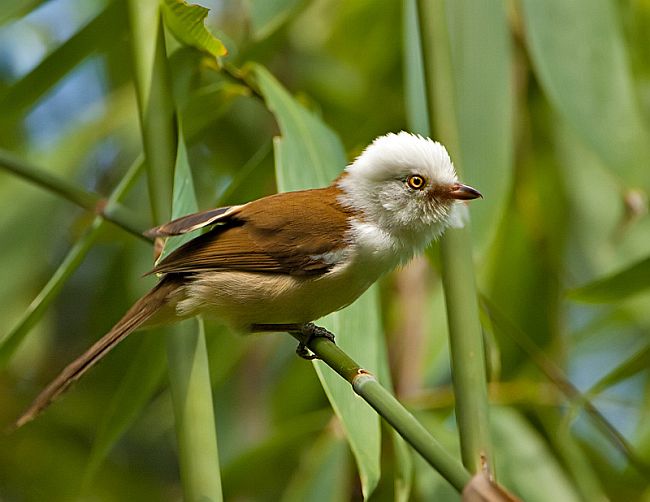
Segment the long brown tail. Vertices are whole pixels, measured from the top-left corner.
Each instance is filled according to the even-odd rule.
[[[178,283],[170,278],[163,278],[152,290],[136,302],[113,328],[85,352],[71,363],[44,389],[15,423],[15,429],[22,426],[36,417],[75,382],[79,379],[119,343],[154,315],[165,303],[173,291],[178,288]]]

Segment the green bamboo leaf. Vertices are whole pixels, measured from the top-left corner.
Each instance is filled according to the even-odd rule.
[[[138,348],[133,351],[133,357],[118,387],[107,406],[98,425],[93,444],[83,477],[82,490],[87,493],[98,470],[115,444],[141,414],[144,407],[150,402],[153,395],[160,386],[164,376],[166,367],[166,359],[165,346],[161,340],[161,335],[159,331],[137,334],[140,339]]]
[[[0,26],[5,23],[10,21],[16,18],[23,17],[46,1],[47,0],[5,0],[2,8],[0,11]]]
[[[648,181],[647,167],[649,135],[636,98],[617,6],[610,0],[550,0],[542,2],[535,0],[523,0],[522,5],[526,39],[536,74],[554,107],[582,139],[588,145],[611,167],[621,170],[637,183],[642,180]]]
[[[96,217],[89,230],[76,242],[47,283],[32,302],[16,325],[0,342],[0,368],[4,367],[29,333],[31,329],[43,316],[49,306],[56,298],[68,279],[80,265],[100,234],[106,223],[102,217]],[[108,199],[107,210],[114,206],[117,202],[133,185],[143,167],[142,159],[138,158],[134,163]]]
[[[275,114],[282,135],[275,139],[274,146],[276,150],[276,175],[278,179],[278,185],[282,191],[304,189],[325,186],[338,176],[346,164],[346,156],[342,143],[335,133],[316,116],[297,103],[293,98],[264,67],[255,64],[252,68],[268,107]]]
[[[315,367],[332,407],[341,420],[357,464],[361,480],[364,497],[368,499],[376,487],[381,474],[380,463],[381,436],[379,417],[365,402],[359,399],[351,390],[348,383],[320,362],[316,362]],[[379,372],[378,346],[383,342],[379,312],[378,289],[375,284],[353,304],[342,311],[333,313],[317,322],[337,336],[337,345],[371,372]]]
[[[190,500],[202,500],[221,501],[223,497],[222,492],[212,394],[204,324],[201,318],[181,322],[167,337],[167,355],[170,377],[170,386],[174,410],[181,476],[185,499]],[[172,219],[197,211],[198,207],[186,149],[182,125],[178,126],[179,132],[174,179]],[[168,240],[164,250],[167,254],[194,237],[191,234]]]
[[[335,502],[346,499],[348,495],[349,478],[348,474],[349,456],[347,445],[343,438],[336,435],[330,426],[313,444],[308,450],[304,452],[303,459],[281,499],[284,502],[300,502],[304,501],[317,502]]]
[[[304,2],[304,0],[248,0],[247,4],[249,11],[253,34],[253,36],[256,40],[260,40],[266,37],[276,30],[289,16],[292,12]]]
[[[194,500],[219,501],[223,500],[212,394],[203,319],[196,318],[181,322],[167,338],[167,355],[170,377],[170,387],[174,411],[181,478],[185,500]]]
[[[198,206],[196,201],[193,181],[191,173],[189,169],[189,161],[187,155],[187,151],[183,137],[179,137],[176,165],[174,177],[174,185],[172,209],[172,219],[178,218],[198,211]],[[159,258],[159,261],[168,255],[183,244],[197,236],[193,233],[189,233],[183,235],[170,237],[166,241],[162,252]]]
[[[549,450],[541,437],[517,412],[511,409],[494,407],[491,414],[491,428],[494,439],[494,444],[498,446],[498,453],[496,470],[499,474],[499,482],[524,500],[532,502],[542,502],[550,500],[558,502],[577,502],[581,499],[565,474],[563,468]]]
[[[279,124],[282,136],[275,139],[276,174],[280,191],[294,190],[327,185],[337,176],[345,165],[344,150],[336,134],[319,119],[296,102],[265,68],[255,65],[253,69],[257,82],[270,110],[274,113]],[[335,411],[341,420],[360,472],[364,496],[368,498],[375,488],[380,476],[380,430],[378,417],[368,405],[356,397],[345,381],[316,361],[315,366],[326,393]],[[337,336],[337,343],[345,351],[371,371],[381,373],[378,346],[382,342],[377,291],[374,286],[352,305],[342,311],[331,314],[318,322]]]
[[[650,288],[650,256],[625,269],[568,292],[568,297],[578,301],[598,303],[617,302],[647,290]]]
[[[41,319],[51,304],[56,298],[69,278],[77,269],[96,240],[104,226],[102,218],[97,218],[86,233],[76,242],[47,283],[31,303],[18,322],[0,342],[0,369],[6,365],[32,329]]]
[[[158,389],[166,368],[166,355],[165,346],[162,342],[160,332],[144,334],[138,350],[129,366],[103,416],[96,435],[84,478],[84,488],[88,489],[97,471],[114,445],[141,414],[142,409],[150,402],[152,396]],[[181,216],[196,211],[197,207],[194,195],[194,190],[188,163],[186,148],[183,141],[179,141],[175,177],[173,208],[173,217]],[[188,235],[168,240],[163,251],[164,256],[194,236]],[[174,332],[173,338],[187,337],[196,343],[191,332],[179,333]],[[198,329],[203,329],[201,324]]]
[[[204,23],[210,9],[198,5],[190,4],[182,0],[163,0],[162,4],[162,11],[164,15],[165,23],[177,39],[184,44],[194,47],[213,56],[218,60],[221,56],[225,56],[227,52],[226,48],[221,41],[209,32]]]
[[[583,500],[607,500],[602,485],[603,479],[596,470],[593,460],[580,439],[573,435],[570,422],[561,415],[544,414],[536,416],[541,420],[544,433],[548,439],[551,446],[564,466],[566,472],[575,482],[576,488],[580,493]]]
[[[148,170],[149,192],[155,221],[158,225],[165,219],[184,215],[198,209],[185,144],[184,132],[177,116],[169,70],[159,3],[155,0],[142,1],[130,0],[129,9],[132,32],[136,90],[139,101],[144,147]],[[222,500],[222,495],[209,369],[203,322],[199,319],[182,322],[167,338],[166,342],[171,394],[175,419],[179,466],[184,495],[187,500]],[[167,244],[167,252],[181,244],[183,239],[175,239]]]
[[[250,500],[279,500],[283,491],[286,487],[286,481],[278,482],[278,474],[288,473],[295,469],[306,444],[312,444],[315,438],[322,432],[331,416],[328,412],[318,411],[281,421],[266,438],[264,442],[254,444],[252,448],[247,449],[228,462],[224,463],[223,474],[225,496],[229,500],[239,498]],[[255,473],[255,483],[251,482],[251,473]],[[273,469],[268,468],[273,465]]]
[[[615,385],[622,381],[650,368],[650,345],[647,345],[646,347],[636,352],[623,362],[597,381],[584,395],[584,399],[591,400],[606,389]]]
[[[120,2],[110,2],[105,9],[70,38],[51,53],[44,59],[30,72],[0,94],[0,125],[4,127],[15,127],[14,122],[24,116],[25,112],[33,107],[45,93],[51,89],[75,67],[93,52],[107,49],[114,45],[116,38],[124,36],[126,23],[123,18],[123,10]]]
[[[447,20],[454,84],[454,96],[460,155],[455,161],[460,164],[464,181],[480,190],[484,197],[479,204],[469,204],[472,223],[472,234],[476,245],[484,248],[494,235],[496,224],[505,208],[512,177],[513,121],[512,57],[510,43],[510,31],[507,19],[505,3],[488,0],[446,1]]]

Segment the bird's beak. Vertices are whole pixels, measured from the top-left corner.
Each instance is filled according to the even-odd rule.
[[[461,184],[455,184],[450,187],[450,191],[448,193],[448,197],[453,199],[462,200],[470,200],[478,198],[482,198],[482,194],[477,190],[469,186]]]

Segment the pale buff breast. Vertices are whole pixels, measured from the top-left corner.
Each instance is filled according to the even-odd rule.
[[[251,324],[270,324],[303,323],[315,320],[331,312],[336,311],[352,303],[378,278],[382,270],[378,267],[355,265],[351,263],[318,277],[300,276],[232,271],[216,271],[202,273],[184,288],[184,298],[178,302],[176,308],[179,315],[188,316],[199,312],[219,318],[238,331],[250,331]],[[228,294],[217,294],[227,290]]]

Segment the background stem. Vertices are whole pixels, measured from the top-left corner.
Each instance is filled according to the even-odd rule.
[[[174,171],[178,161],[186,163],[184,149],[178,141],[178,128],[166,52],[164,32],[158,0],[130,0],[129,9],[133,40],[134,69],[142,130],[143,144],[147,162],[150,200],[155,223],[159,224],[170,219],[173,213]],[[171,391],[175,415],[180,470],[185,500],[222,500],[220,477],[207,352],[201,320],[192,322],[193,329],[176,329],[166,338]],[[196,207],[195,194],[184,192],[174,201],[179,203],[178,212],[185,209],[180,207],[190,202]],[[188,170],[182,174],[186,178],[191,176]]]
[[[363,369],[334,343],[329,339],[322,337],[316,337],[309,339],[300,333],[291,332],[292,336],[306,345],[321,360],[352,385],[354,391],[366,401],[382,417],[434,468],[451,484],[460,492],[470,480],[470,475],[457,460],[444,449],[438,442],[396,398],[378,382],[374,375]]]
[[[488,468],[493,465],[490,444],[485,355],[482,333],[479,317],[477,294],[473,268],[471,235],[468,222],[463,229],[448,229],[440,241],[442,274],[448,319],[452,377],[454,386],[456,409],[456,418],[459,430],[463,465],[473,473],[481,470],[486,460]],[[455,167],[462,179],[457,123],[454,102],[452,65],[447,27],[445,20],[445,0],[426,1],[418,0],[418,11],[429,121],[435,127],[436,137],[446,145],[454,161]]]

